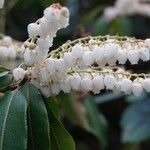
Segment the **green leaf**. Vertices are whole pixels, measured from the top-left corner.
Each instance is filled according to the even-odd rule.
[[[88,97],[85,101],[84,103],[86,108],[88,121],[89,121],[89,125],[91,129],[91,133],[92,133],[99,139],[101,144],[101,148],[104,149],[107,145],[107,126],[108,128],[107,122],[102,113],[101,114],[97,107],[92,98],[92,96],[90,97]]]
[[[31,84],[27,84],[21,88],[21,90],[24,96],[26,97],[28,105],[28,109],[27,113],[28,119],[28,149],[33,150],[49,150],[50,148],[50,143],[49,128],[49,123],[47,111],[45,106],[44,101],[38,90],[32,85]]]
[[[49,108],[58,119],[59,115],[59,111],[58,104],[56,98],[57,97],[50,97],[45,99],[45,104],[48,106],[46,107],[50,107]]]
[[[48,106],[50,105],[46,105],[49,116],[50,125],[50,129],[51,143],[51,150],[75,150],[75,145],[72,137],[71,136],[64,127],[62,123],[61,123],[53,113],[51,110],[51,107]]]
[[[122,135],[122,141],[126,143],[126,142],[133,143],[137,143],[147,139],[150,138],[150,100],[148,99],[144,100],[142,100],[138,102],[132,104],[127,108],[123,114],[121,122],[121,126],[123,130]]]
[[[0,73],[4,72],[8,72],[9,70],[9,69],[5,67],[0,65]]]
[[[26,150],[27,146],[27,134],[26,117],[27,103],[25,97],[18,91],[17,93],[13,92],[7,92],[0,102],[0,150]]]
[[[13,76],[9,74],[6,75],[1,77],[0,78],[0,89],[4,88],[10,85],[13,81]]]

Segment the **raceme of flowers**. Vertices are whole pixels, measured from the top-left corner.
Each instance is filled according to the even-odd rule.
[[[11,59],[22,58],[22,49],[21,47],[22,43],[17,41],[13,40],[10,36],[0,35],[0,59],[3,60]]]
[[[150,74],[133,74],[117,67],[117,68],[111,67],[117,63],[124,64],[128,61],[132,64],[137,64],[140,60],[145,61],[149,61],[150,57],[150,39],[142,40],[138,40],[133,38],[113,36],[108,36],[88,37],[65,43],[64,45],[48,54],[49,48],[52,44],[53,39],[56,35],[56,33],[59,29],[64,28],[69,24],[69,12],[67,8],[63,7],[58,4],[53,4],[44,11],[44,16],[35,23],[30,24],[28,27],[29,38],[24,44],[24,62],[26,66],[25,70],[21,68],[17,68],[13,70],[14,79],[18,82],[22,81],[25,77],[29,79],[44,95],[48,97],[52,95],[57,95],[61,91],[68,93],[72,90],[78,91],[91,92],[95,94],[100,93],[102,89],[112,90],[115,92],[123,92],[127,94],[133,93],[136,96],[138,96],[144,91],[150,92]]]
[[[110,21],[116,17],[116,16],[121,15],[131,15],[138,14],[150,17],[150,7],[149,0],[116,0],[115,4],[114,5],[114,6],[107,7],[104,11],[104,15],[107,20]]]
[[[47,57],[48,52],[50,47],[52,46],[53,40],[53,39],[56,35],[56,33],[59,29],[67,27],[69,24],[69,12],[67,8],[65,7],[63,7],[58,4],[54,4],[44,10],[44,16],[38,20],[34,23],[29,24],[28,27],[29,38],[24,44],[25,49],[24,50],[24,60],[26,65],[31,66],[35,64],[41,64]]]

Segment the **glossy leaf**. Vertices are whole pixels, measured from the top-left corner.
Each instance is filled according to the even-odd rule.
[[[122,137],[122,141],[124,142],[137,143],[147,139],[150,138],[150,103],[149,99],[145,99],[147,100],[142,100],[138,102],[132,104],[127,108],[123,114],[121,122],[121,126],[123,130]]]
[[[8,86],[12,83],[13,79],[12,75],[8,74],[7,75],[0,77],[0,89],[4,88]]]
[[[51,150],[75,150],[75,144],[72,137],[71,136],[64,127],[62,123],[59,121],[55,115],[51,110],[51,109],[50,105],[46,105],[49,116],[50,125],[50,129],[51,143]]]
[[[27,132],[26,117],[27,103],[25,98],[20,92],[14,93],[16,92],[7,92],[0,102],[0,150],[26,150],[27,146]]]
[[[107,145],[107,122],[102,113],[101,114],[97,107],[93,100],[92,101],[92,97],[88,97],[85,101],[84,103],[86,108],[88,121],[89,121],[89,125],[91,129],[90,131],[100,140],[101,146],[102,149],[106,147]]]
[[[39,92],[33,85],[29,84],[27,84],[21,88],[21,90],[24,96],[26,97],[28,105],[27,118],[28,116],[28,149],[31,150],[48,150],[50,149],[50,145],[49,126],[48,116],[44,102],[42,98],[42,97]]]
[[[46,104],[53,113],[58,119],[59,116],[59,112],[58,103],[56,99],[56,97],[48,97],[50,98],[46,98],[45,101]]]

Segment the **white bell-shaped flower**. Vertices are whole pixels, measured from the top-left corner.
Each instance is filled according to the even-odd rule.
[[[132,93],[136,96],[140,96],[142,94],[143,90],[142,84],[140,83],[133,83],[132,86]]]
[[[73,57],[77,58],[81,58],[83,54],[84,50],[84,48],[81,44],[77,44],[72,47],[72,51],[71,52]]]
[[[2,59],[6,58],[4,59],[8,58],[9,52],[7,47],[3,46],[1,46],[0,49],[0,58]]]
[[[49,50],[49,46],[50,48],[52,44],[50,43],[53,42],[49,40],[51,39],[45,39],[47,38],[43,39],[39,38],[37,40],[37,45],[41,51],[47,51],[48,53]]]
[[[51,85],[51,89],[52,95],[58,95],[59,94],[61,90],[60,85],[59,83],[54,83],[52,84]]]
[[[97,46],[95,47],[94,47],[93,51],[93,55],[94,59],[96,62],[101,61],[103,60],[104,56],[104,48]]]
[[[69,93],[71,90],[71,88],[68,77],[67,79],[62,82],[61,82],[60,86],[62,91],[65,93]]]
[[[93,52],[89,51],[85,51],[83,54],[82,59],[85,66],[91,66],[94,62]]]
[[[24,61],[26,65],[30,66],[34,64],[35,54],[36,56],[36,51],[32,50],[32,51],[28,49],[30,48],[27,48],[26,50],[25,48],[24,55]]]
[[[39,23],[41,27],[42,37],[44,38],[49,34],[50,30],[50,25],[48,21],[45,17],[43,17],[39,19]]]
[[[55,7],[51,6],[47,8],[44,10],[44,16],[48,21],[49,22],[56,22],[54,21],[59,20],[60,11],[61,10]]]
[[[104,77],[101,75],[97,76],[96,75],[93,79],[93,85],[96,89],[100,90],[104,89]]]
[[[12,38],[9,36],[4,36],[2,40],[3,45],[4,45],[8,46],[12,44]]]
[[[50,86],[42,86],[40,89],[41,93],[46,97],[50,97],[52,95]]]
[[[150,52],[150,38],[146,39],[144,42],[145,44],[149,49]]]
[[[93,87],[92,79],[87,77],[84,77],[81,81],[81,88],[85,91],[91,91]]]
[[[44,63],[45,63],[45,66],[49,73],[51,75],[55,73],[55,59],[51,58],[47,58],[49,59],[46,59]]]
[[[40,69],[40,78],[41,82],[49,83],[50,79],[50,77],[49,73],[46,68],[47,67],[44,67]]]
[[[127,94],[131,92],[132,86],[132,81],[130,79],[124,78],[126,79],[122,79],[120,82],[121,91]]]
[[[15,81],[22,81],[24,79],[25,75],[25,70],[21,68],[15,68],[13,71],[13,76]]]
[[[73,67],[75,65],[75,61],[74,57],[73,57],[71,52],[67,52],[69,53],[65,53],[63,58],[64,60],[64,64],[65,62],[66,67]]]
[[[139,57],[139,51],[135,49],[133,50],[129,50],[128,53],[128,58],[130,62],[132,65],[137,64],[138,64],[139,59],[140,55]]]
[[[150,53],[148,48],[143,47],[139,50],[140,54],[140,59],[144,61],[149,61],[150,59]]]
[[[117,80],[114,76],[110,74],[111,75],[106,75],[104,78],[104,83],[106,87],[106,89],[111,90],[113,90],[114,87],[117,81]]]
[[[108,44],[104,45],[104,54],[106,58],[110,58],[116,56],[118,49],[118,45],[114,43],[106,43]]]
[[[60,11],[59,24],[60,22],[61,28],[66,28],[69,24],[69,16],[70,16],[68,8],[64,7],[62,7]]]
[[[148,79],[144,79],[142,83],[143,88],[148,92],[150,92],[150,78],[146,78]]]
[[[79,91],[81,87],[81,77],[78,75],[73,75],[75,76],[70,76],[69,79],[71,87],[73,90]]]
[[[9,53],[8,54],[8,58],[13,59],[15,59],[17,55],[16,49],[12,46],[8,48]]]
[[[29,37],[34,37],[38,36],[42,34],[41,26],[35,23],[30,23],[28,26],[28,31]]]
[[[117,55],[117,59],[120,65],[121,64],[125,64],[128,58],[127,50],[125,49],[120,50],[122,49],[118,50]]]

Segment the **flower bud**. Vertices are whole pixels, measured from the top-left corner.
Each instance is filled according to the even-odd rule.
[[[64,7],[62,7],[60,11],[60,15],[59,22],[62,28],[66,28],[69,24],[69,12],[68,8]]]
[[[28,31],[29,37],[35,37],[41,35],[41,26],[35,23],[32,23],[28,25]]]

